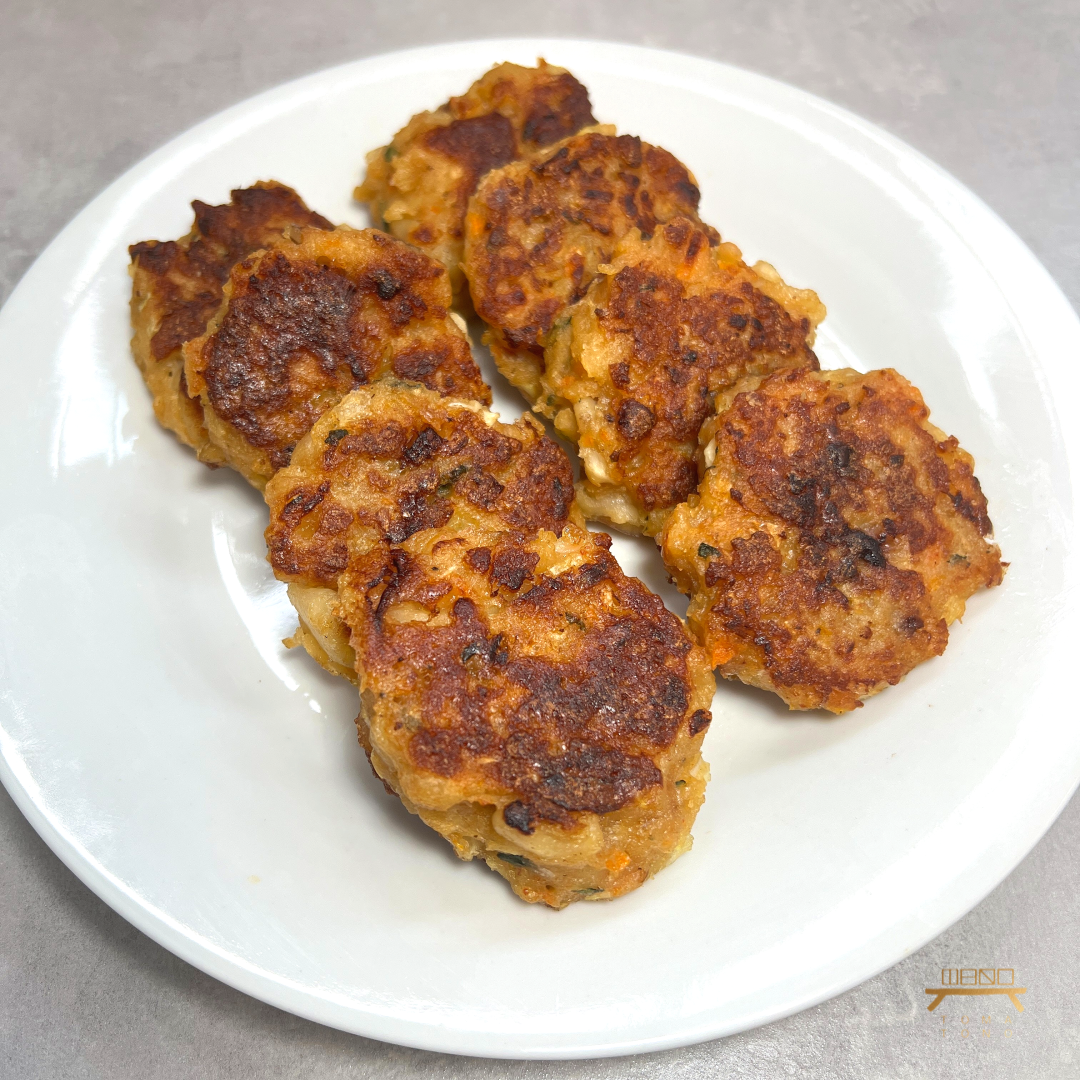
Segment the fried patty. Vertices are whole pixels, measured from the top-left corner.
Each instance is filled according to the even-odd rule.
[[[266,489],[272,524],[267,532],[271,562],[301,614],[302,634],[342,669],[354,666],[362,693],[358,732],[376,773],[408,808],[450,841],[461,859],[483,858],[524,900],[562,907],[575,900],[612,898],[637,887],[690,846],[690,827],[703,798],[708,771],[699,755],[714,687],[707,660],[676,618],[638,580],[625,577],[607,550],[610,540],[577,525],[569,461],[529,417],[506,426],[473,402],[445,400],[423,389],[385,383],[355,391],[322,417]]]
[[[562,317],[549,337],[537,409],[555,420],[557,430],[577,443],[586,474],[578,494],[584,514],[628,530],[657,535],[671,510],[696,490],[698,434],[716,395],[744,377],[788,368],[819,367],[811,347],[815,328],[826,312],[814,292],[789,288],[768,263],[747,266],[733,243],[710,247],[711,233],[681,216],[658,228],[649,240],[633,229],[618,245],[609,264],[603,264],[588,293]]]
[[[862,374],[844,370],[783,372],[745,380],[719,399],[717,415],[701,430],[703,477],[699,491],[670,515],[661,540],[664,559],[678,586],[691,597],[688,622],[724,676],[776,692],[793,709],[821,708],[845,713],[946,648],[949,624],[963,615],[967,598],[980,588],[1000,584],[1004,571],[972,457],[932,424],[919,390],[891,369]]]
[[[476,312],[490,325],[485,339],[502,374],[534,403],[540,398],[544,348],[549,334],[569,305],[583,298],[600,266],[613,259],[617,243],[634,228],[647,238],[662,224],[682,215],[698,223],[699,191],[691,174],[671,153],[628,135],[619,136],[597,131],[572,136],[552,149],[487,174],[469,204],[463,265]],[[720,241],[714,230],[701,225],[712,244]]]
[[[189,395],[183,368],[182,344],[201,334],[221,303],[223,286],[234,263],[279,238],[284,229],[302,227],[331,228],[330,222],[308,209],[293,189],[272,181],[233,191],[228,204],[213,207],[197,200],[191,204],[196,215],[191,233],[177,241],[146,241],[130,246],[132,287],[133,354],[150,391],[157,420],[197,452],[200,459],[211,465],[223,464],[224,456],[208,437],[201,405]]]
[[[398,238],[407,241],[443,263],[449,269],[455,293],[464,285],[459,266],[462,254],[463,226],[468,201],[483,174],[552,144],[594,123],[586,88],[568,72],[539,60],[535,69],[508,63],[496,65],[460,96],[453,97],[437,110],[417,114],[388,144],[368,153],[366,178],[354,196],[369,205],[374,219]]]
[[[490,393],[476,365],[463,327],[449,311],[451,292],[445,267],[415,249],[378,231],[342,228],[332,231],[313,229],[296,230],[234,266],[220,307],[204,334],[184,345],[186,379],[191,393],[201,398],[209,437],[228,463],[259,488],[289,460],[294,447],[319,416],[355,388],[388,376],[419,383],[440,394],[463,396],[490,403]]]

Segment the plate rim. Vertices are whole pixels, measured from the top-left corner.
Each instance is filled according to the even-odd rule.
[[[1056,330],[1038,327],[1042,337],[1070,338],[1080,345],[1080,321],[1057,283],[1019,236],[985,203],[945,169],[896,136],[844,108],[790,84],[710,58],[645,46],[589,39],[513,37],[448,42],[376,54],[313,72],[257,93],[196,123],[141,159],[90,201],[48,244],[23,275],[0,312],[0,344],[8,321],[27,297],[49,256],[83,232],[91,239],[105,237],[116,214],[102,218],[103,211],[189,158],[202,158],[217,143],[225,143],[238,123],[254,121],[305,99],[315,99],[351,74],[353,84],[377,81],[381,71],[470,52],[488,54],[537,49],[537,54],[586,51],[620,67],[639,61],[653,78],[665,67],[676,84],[708,83],[710,76],[741,81],[742,86],[807,106],[923,170],[922,184],[938,183],[940,194],[975,219],[964,230],[939,206],[935,210],[972,252],[1012,305],[1018,288],[1026,305],[1036,302],[1046,323],[1056,323]],[[984,860],[977,878],[948,903],[937,899],[938,910],[916,943],[830,983],[741,1021],[687,1026],[661,1037],[605,1043],[595,1038],[572,1036],[557,1047],[531,1036],[510,1040],[503,1032],[442,1028],[346,1005],[233,955],[172,919],[166,912],[131,892],[69,834],[36,794],[37,783],[0,722],[0,780],[30,824],[67,867],[101,899],[150,938],[195,967],[250,996],[310,1020],[364,1036],[430,1051],[492,1058],[565,1059],[654,1052],[721,1037],[777,1020],[829,999],[887,969],[943,932],[995,889],[1040,840],[1080,785],[1080,768],[1046,800],[1020,840],[993,860]],[[1080,375],[1063,362],[1054,363],[1028,339],[1028,355],[1058,401],[1080,389]],[[1057,419],[1068,468],[1073,515],[1066,524],[1071,545],[1080,490],[1080,432],[1073,433]],[[92,266],[94,249],[83,244],[80,268],[83,289],[91,282],[106,253]],[[1068,614],[1074,624],[1078,571],[1067,572]],[[989,264],[982,249],[994,245],[1008,253]],[[921,198],[932,200],[925,187],[908,177]],[[1018,332],[1031,330],[1013,308]],[[987,233],[974,245],[970,231]]]

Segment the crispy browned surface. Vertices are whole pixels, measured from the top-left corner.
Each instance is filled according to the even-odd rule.
[[[664,559],[680,587],[692,597],[688,620],[723,674],[776,692],[792,707],[847,711],[946,648],[949,623],[963,615],[966,599],[979,588],[1000,584],[1004,570],[970,455],[931,424],[919,391],[892,369],[862,374],[848,370],[778,373],[763,379],[749,379],[724,396],[718,414],[702,431],[706,470],[699,493],[672,513],[661,539]]]
[[[529,417],[504,426],[473,403],[439,398],[423,388],[384,383],[354,391],[321,419],[265,490],[272,518],[267,538],[276,575],[287,582],[319,659],[355,663],[364,707],[357,724],[374,769],[407,806],[448,839],[462,858],[481,857],[527,900],[559,907],[578,899],[606,899],[635,888],[690,846],[689,829],[704,796],[707,771],[699,756],[714,685],[707,661],[677,620],[638,580],[626,578],[608,553],[609,538],[585,532],[572,502],[570,462]]]
[[[153,396],[155,412],[159,421],[195,449],[208,464],[220,464],[224,458],[207,436],[201,405],[189,396],[180,349],[185,342],[201,334],[221,303],[223,286],[234,263],[281,236],[283,229],[310,226],[330,228],[330,223],[307,207],[292,189],[272,181],[232,191],[230,203],[215,207],[194,201],[195,220],[191,233],[177,241],[146,241],[131,246],[133,353]]]
[[[294,446],[319,416],[352,389],[389,375],[417,382],[441,394],[460,395],[490,403],[490,393],[473,359],[466,335],[449,315],[450,290],[445,269],[427,256],[379,231],[343,229],[332,231],[304,229],[236,265],[225,291],[225,301],[204,335],[184,346],[185,369],[190,390],[202,398],[210,437],[229,463],[259,487],[289,460]]]
[[[387,145],[369,153],[365,181],[356,191],[356,199],[369,203],[374,219],[399,238],[413,244],[448,267],[455,293],[461,288],[460,262],[464,219],[468,200],[480,178],[489,170],[548,146],[594,123],[586,88],[566,71],[540,60],[534,69],[506,63],[495,66],[466,91],[435,110],[416,115]]]
[[[478,187],[469,207],[463,264],[475,309],[492,329],[485,338],[502,373],[533,402],[540,395],[539,374],[547,335],[568,306],[583,297],[600,265],[609,262],[619,241],[633,228],[648,238],[659,225],[681,215],[697,221],[699,191],[690,172],[668,152],[631,136],[590,132],[571,137],[553,149],[489,173]],[[713,244],[719,240],[714,231],[703,225]]]
[[[586,472],[580,496],[585,515],[652,535],[658,533],[669,511],[696,490],[698,432],[712,410],[713,397],[745,376],[787,368],[819,366],[811,347],[814,329],[825,313],[814,292],[789,288],[767,263],[748,268],[734,244],[710,247],[711,233],[680,216],[657,229],[647,241],[635,230],[625,237],[586,294],[559,322],[547,345],[538,409],[554,419],[560,432],[577,442]]]
[[[454,515],[491,529],[510,529],[530,534],[542,529],[561,532],[573,510],[573,474],[568,458],[530,416],[505,426],[474,402],[447,400],[420,388],[385,382],[345,397],[295,451],[293,467],[278,474],[265,488],[271,519],[266,535],[271,563],[280,579],[311,586],[333,586],[353,553],[379,540],[398,545],[420,530],[444,527]]]

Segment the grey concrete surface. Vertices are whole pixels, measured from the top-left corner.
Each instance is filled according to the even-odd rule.
[[[844,105],[908,140],[972,187],[1032,246],[1076,306],[1080,302],[1080,5],[1076,0],[771,0],[607,0],[518,3],[513,0],[354,2],[331,0],[156,3],[131,0],[2,1],[0,18],[0,300],[50,239],[96,192],[155,147],[207,115],[276,83],[349,59],[431,41],[525,34],[606,38],[678,49],[738,64],[787,81]],[[498,1078],[845,1078],[1080,1078],[1080,800],[1075,800],[1021,866],[967,917],[905,962],[830,1002],[764,1028],[719,1041],[661,1054],[594,1062],[507,1062],[460,1058],[397,1048],[323,1028],[247,998],[176,959],[127,924],[80,884],[45,847],[5,794],[0,793],[0,1079],[93,1078]],[[1024,1013],[979,998],[965,1027],[955,998],[929,1014],[923,988],[938,982],[942,966],[1012,966],[1028,990]]]

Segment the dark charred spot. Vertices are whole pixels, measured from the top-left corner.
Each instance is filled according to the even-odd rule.
[[[702,731],[707,729],[710,725],[712,719],[710,710],[696,710],[690,718],[689,725],[689,731],[691,736],[695,736]]]
[[[397,503],[397,518],[386,530],[386,537],[393,544],[400,544],[419,531],[431,528],[439,528],[447,523],[453,514],[453,507],[448,499],[432,498],[435,478],[421,477],[413,488],[405,490],[399,497]]]
[[[424,141],[428,146],[460,163],[467,172],[468,194],[482,175],[515,159],[517,150],[513,126],[508,118],[497,112],[471,118],[453,120],[447,125],[433,129],[424,136]]]
[[[518,800],[506,806],[503,811],[503,818],[507,825],[527,835],[531,835],[534,831],[534,817],[532,812],[526,804]]]
[[[629,365],[625,360],[609,366],[609,373],[613,384],[620,389],[625,389],[629,384]]]
[[[387,270],[380,267],[370,272],[370,276],[374,284],[378,297],[384,301],[392,299],[400,291],[402,284]]]
[[[633,399],[626,399],[619,407],[616,424],[621,433],[628,439],[635,440],[642,438],[655,426],[655,416],[651,409],[647,406]]]
[[[392,369],[399,378],[415,382],[423,382],[437,370],[448,358],[448,350],[412,349],[396,354],[392,362]]]
[[[489,658],[493,664],[500,665],[506,664],[509,658],[509,653],[507,649],[503,647],[504,635],[500,633],[493,638],[490,644],[488,652]]]
[[[490,511],[494,509],[504,487],[494,476],[481,470],[474,469],[463,479],[459,482],[461,491],[469,502],[485,510]]]
[[[844,538],[845,542],[855,555],[874,567],[886,567],[887,562],[880,543],[862,531],[852,529]]]
[[[279,514],[280,520],[291,526],[295,526],[305,516],[317,507],[330,491],[330,485],[328,481],[324,481],[314,490],[307,488],[302,488],[290,497]]]
[[[513,544],[497,548],[492,558],[490,573],[491,580],[513,591],[519,590],[527,577],[528,578],[539,561],[539,555]]]
[[[828,459],[833,468],[842,474],[848,473],[853,474],[854,469],[849,473],[854,452],[852,447],[844,443],[832,442],[826,448]]]
[[[909,636],[920,630],[924,627],[924,620],[917,616],[909,616],[900,620],[899,625],[899,631]]]
[[[489,548],[483,547],[470,549],[466,553],[466,560],[475,571],[482,574],[486,574],[491,564],[491,552]]]
[[[570,136],[582,128],[596,123],[592,114],[587,89],[568,72],[560,74],[553,79],[536,85],[530,92],[529,106],[522,129],[522,139],[539,147],[545,147]]]
[[[410,442],[403,451],[403,460],[411,465],[418,465],[428,460],[446,445],[446,441],[430,426],[425,426]]]
[[[293,190],[281,184],[270,183],[232,191],[230,204],[213,206],[197,201],[192,204],[195,214],[195,234],[189,243],[147,241],[133,245],[128,249],[134,263],[153,277],[153,291],[161,313],[159,327],[151,340],[151,355],[160,361],[202,332],[222,300],[222,287],[233,265],[279,238],[283,230],[299,227],[333,228],[329,221],[308,209]]]

